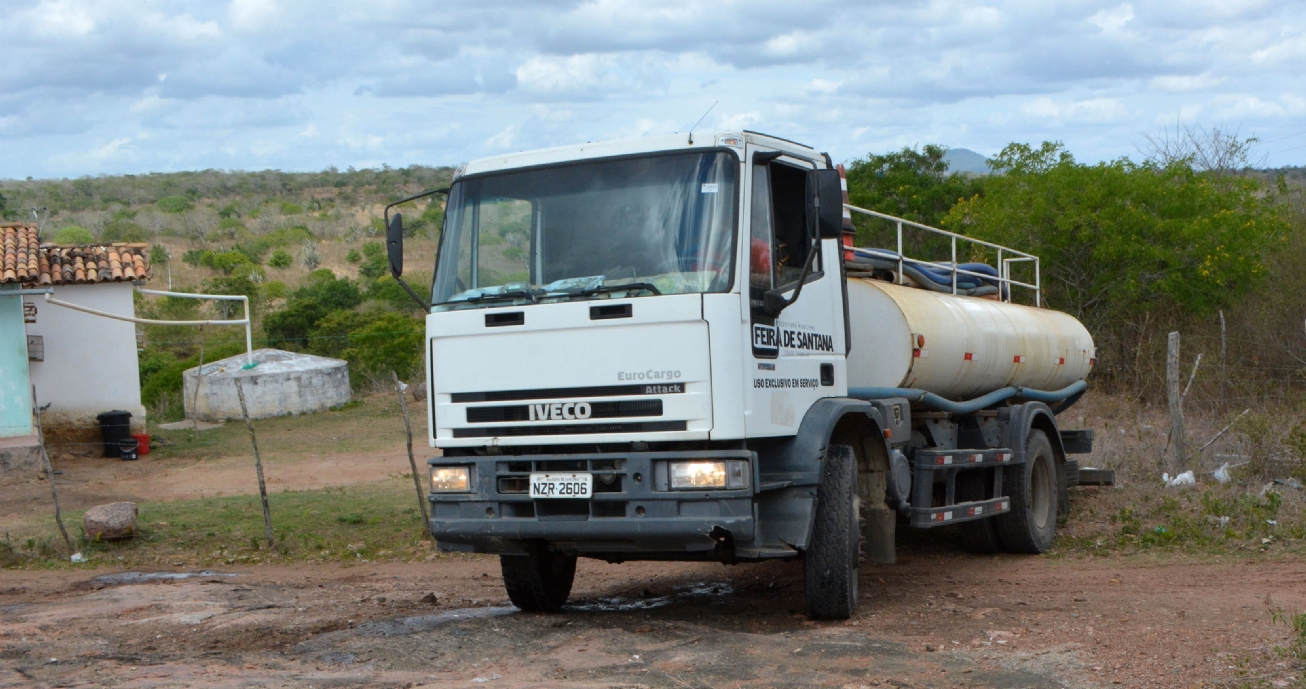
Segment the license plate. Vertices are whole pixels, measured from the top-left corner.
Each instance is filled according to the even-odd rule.
[[[554,473],[532,473],[530,477],[530,498],[535,499],[591,499],[593,478],[591,473],[572,473],[568,474]]]

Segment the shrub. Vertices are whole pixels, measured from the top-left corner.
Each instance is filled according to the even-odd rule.
[[[294,215],[303,213],[304,210],[302,206],[298,204],[287,202],[280,203],[280,210],[282,215]]]
[[[359,277],[371,279],[376,279],[388,273],[389,267],[384,246],[379,242],[365,242],[362,247],[364,259],[359,268]]]
[[[423,344],[425,329],[423,320],[396,313],[382,313],[374,321],[349,335],[349,347],[340,354],[350,363],[351,378],[357,387],[366,382],[385,385],[392,370],[404,379],[411,379],[421,371]]]
[[[222,208],[218,212],[219,217],[223,219],[228,219],[237,218],[240,216],[239,209],[236,203],[232,202],[227,204]]]
[[[154,234],[144,227],[128,220],[115,220],[105,225],[101,233],[100,240],[104,242],[147,242]]]
[[[308,347],[310,331],[324,318],[332,312],[352,309],[362,302],[362,295],[356,284],[348,279],[336,279],[330,270],[324,269],[312,272],[302,285],[290,295],[284,308],[269,314],[264,319],[264,329],[272,342],[303,347]]]
[[[418,311],[422,309],[399,284],[397,280],[388,274],[374,281],[367,290],[368,299],[382,302],[400,311]],[[409,276],[407,280],[419,295],[431,282],[426,274],[416,273]]]
[[[54,235],[54,242],[57,244],[66,244],[79,245],[92,244],[96,241],[94,237],[86,228],[74,225],[70,225],[57,230]]]
[[[265,300],[279,299],[285,297],[287,293],[287,288],[284,282],[280,281],[270,281],[262,284],[262,295]]]
[[[195,208],[187,197],[179,195],[161,197],[156,203],[157,207],[161,210],[167,213],[178,214],[186,212]]]
[[[354,249],[350,249],[345,256],[345,260],[351,264],[355,264],[359,263],[362,259],[362,257],[358,250]]]
[[[293,262],[292,256],[283,249],[277,249],[268,260],[268,265],[275,268],[282,269],[290,267]]]
[[[316,270],[321,262],[320,254],[314,241],[305,241],[302,246],[299,253],[299,259],[302,265],[311,271]]]

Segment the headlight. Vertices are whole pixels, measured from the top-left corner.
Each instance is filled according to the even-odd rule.
[[[451,467],[432,467],[430,471],[431,491],[439,493],[464,493],[471,492],[469,467],[463,466],[453,466]]]
[[[706,461],[672,462],[670,466],[670,487],[674,490],[715,489],[741,489],[749,487],[749,462],[740,460]]]

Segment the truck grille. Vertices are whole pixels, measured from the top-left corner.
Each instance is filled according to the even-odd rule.
[[[659,421],[653,422],[604,423],[596,424],[569,424],[521,426],[490,426],[470,428],[452,428],[453,438],[536,436],[590,434],[641,433],[683,431],[687,428],[687,421]]]
[[[635,417],[650,417],[663,416],[663,400],[656,400],[634,400],[590,403],[591,413],[589,418],[597,419]],[[531,421],[530,405],[510,405],[512,406],[472,407],[466,409],[466,418],[468,423],[485,423]]]
[[[543,389],[451,393],[451,402],[457,404],[553,399],[563,399],[583,397],[608,397],[680,394],[685,392],[685,383],[668,383],[666,384],[641,384]]]

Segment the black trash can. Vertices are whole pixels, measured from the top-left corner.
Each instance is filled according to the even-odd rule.
[[[131,413],[127,411],[114,410],[98,414],[97,419],[100,424],[102,434],[104,457],[121,458],[121,443],[124,439],[131,439],[130,426]]]
[[[120,453],[120,458],[124,461],[132,461],[138,459],[138,454],[139,446],[136,438],[130,436],[127,438],[119,441]]]

